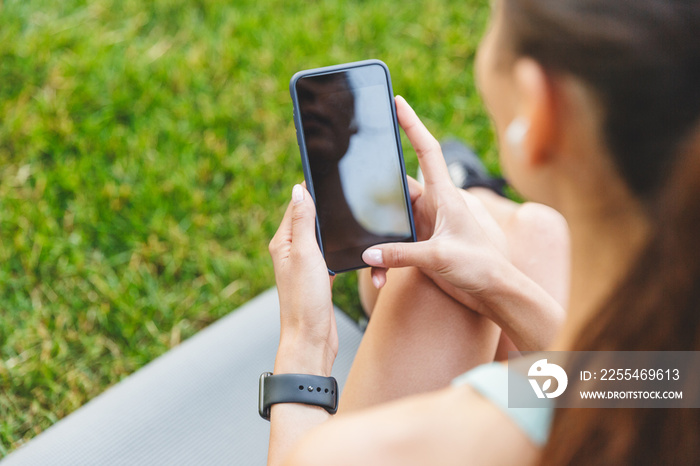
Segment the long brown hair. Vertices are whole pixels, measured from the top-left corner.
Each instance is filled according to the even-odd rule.
[[[633,193],[641,199],[654,227],[651,238],[625,279],[587,325],[571,349],[579,351],[700,350],[700,35],[700,3],[696,0],[504,0],[504,39],[515,56],[528,56],[539,62],[550,74],[571,74],[589,84],[604,109],[602,130],[616,168]],[[556,409],[550,439],[542,454],[543,464],[696,464],[700,462],[700,411],[693,409]]]

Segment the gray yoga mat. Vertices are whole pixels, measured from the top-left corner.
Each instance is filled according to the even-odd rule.
[[[269,432],[269,424],[257,415],[258,378],[261,372],[272,370],[279,337],[279,307],[276,289],[270,289],[117,384],[0,461],[2,466],[39,465],[263,465],[266,461]],[[354,322],[336,308],[340,347],[333,373],[342,388],[363,333]]]

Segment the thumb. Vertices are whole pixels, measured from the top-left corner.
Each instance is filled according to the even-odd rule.
[[[431,252],[431,246],[428,241],[412,243],[392,243],[376,245],[364,251],[362,255],[362,260],[369,265],[374,267],[391,268],[397,268],[411,266],[428,269],[432,269],[434,265]]]
[[[292,226],[292,246],[297,245],[305,248],[307,244],[316,245],[315,226],[315,206],[308,191],[301,185],[298,184],[293,187],[292,194],[292,216],[291,220]]]

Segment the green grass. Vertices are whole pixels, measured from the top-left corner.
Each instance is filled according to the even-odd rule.
[[[489,11],[487,1],[427,1],[153,0],[107,0],[77,1],[4,0],[0,6],[0,458],[126,376],[275,283],[266,245],[275,231],[294,184],[302,179],[288,92],[289,79],[297,70],[369,58],[382,58],[391,68],[395,92],[406,96],[437,137],[453,135],[470,141],[495,170],[495,148],[490,128],[475,88],[472,69],[475,50]],[[337,280],[335,302],[355,315],[359,313],[354,274]],[[404,139],[409,174],[417,170],[415,156]]]

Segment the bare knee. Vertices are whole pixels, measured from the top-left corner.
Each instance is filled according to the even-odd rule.
[[[568,251],[569,245],[569,231],[567,223],[563,216],[558,212],[550,207],[538,203],[526,202],[514,211],[511,221],[511,227],[518,232],[519,236],[533,245],[556,249],[558,251]]]
[[[542,204],[532,203],[525,203],[516,210],[511,217],[505,230],[513,263],[517,267],[546,290],[564,307],[568,301],[570,257],[569,229],[565,219],[555,210]]]

